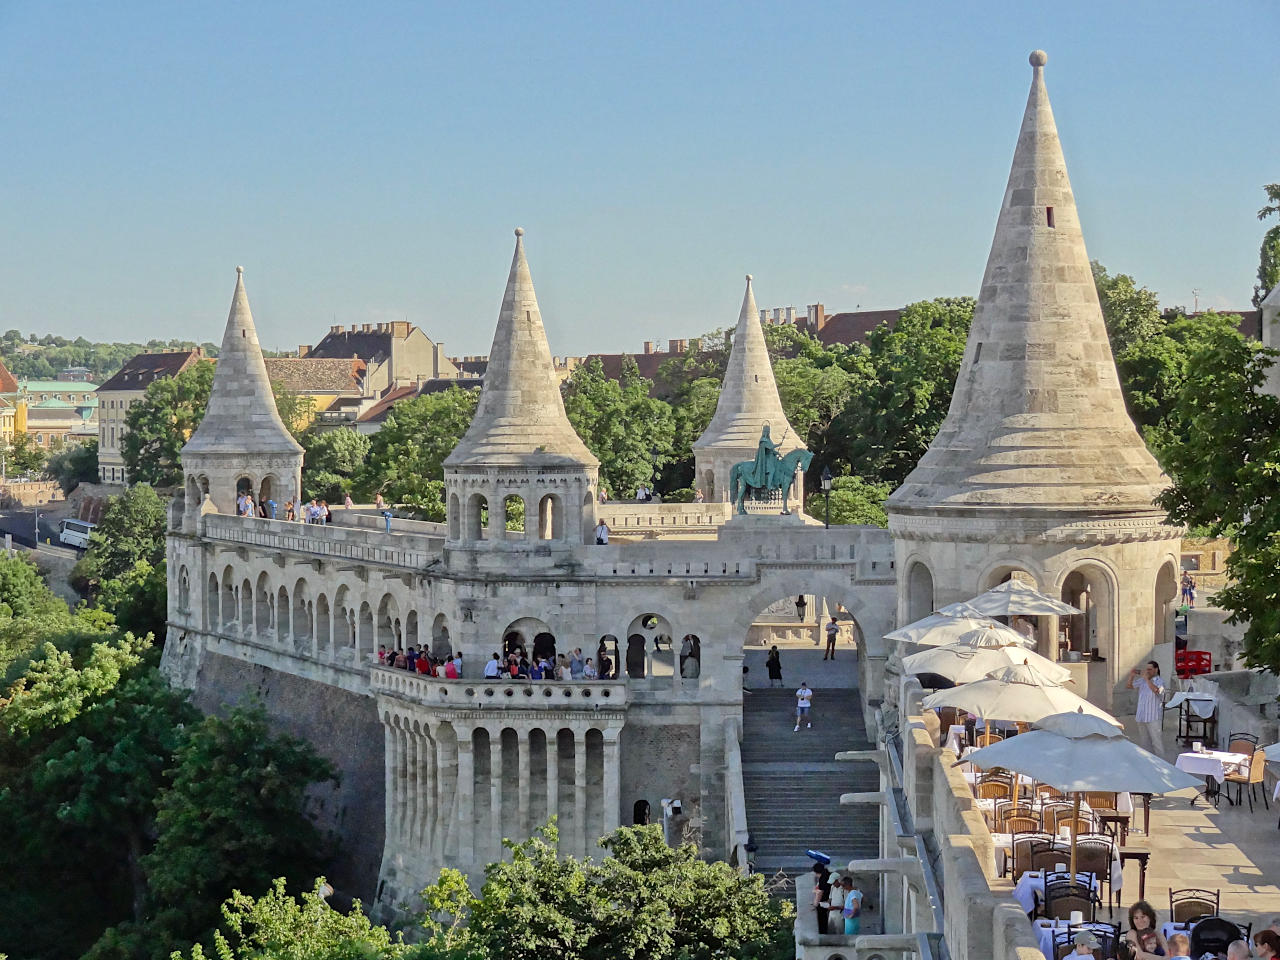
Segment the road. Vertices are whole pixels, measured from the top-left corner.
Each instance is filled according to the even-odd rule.
[[[35,545],[34,533],[36,518],[36,510],[32,508],[15,508],[0,511],[0,537],[5,533],[11,533],[15,542],[30,547]],[[40,519],[40,542],[45,543],[51,541],[55,546],[59,543],[58,539],[59,533],[56,522],[52,522],[45,518],[42,511]]]

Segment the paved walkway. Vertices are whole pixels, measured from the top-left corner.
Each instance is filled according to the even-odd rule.
[[[1221,914],[1238,922],[1252,922],[1255,932],[1280,917],[1280,830],[1276,829],[1280,811],[1274,801],[1269,812],[1261,801],[1261,787],[1251,815],[1246,794],[1242,808],[1229,806],[1224,797],[1217,809],[1200,799],[1190,807],[1187,794],[1152,798],[1150,838],[1130,832],[1128,845],[1152,851],[1146,881],[1146,895],[1163,923],[1169,916],[1169,889],[1197,887],[1221,891]],[[1138,865],[1127,864],[1124,889],[1125,908],[1137,899]],[[1173,730],[1165,728],[1165,759],[1175,760],[1180,748],[1174,741]],[[1141,826],[1141,803],[1134,820]],[[1124,718],[1132,726],[1132,718]]]

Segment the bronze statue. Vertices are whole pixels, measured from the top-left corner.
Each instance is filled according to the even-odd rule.
[[[814,454],[804,449],[798,449],[780,457],[770,435],[770,427],[766,424],[763,428],[756,455],[754,460],[737,463],[731,469],[729,477],[729,489],[731,502],[735,503],[739,514],[746,514],[745,499],[749,492],[755,500],[764,500],[772,490],[781,490],[783,498],[783,514],[789,513],[787,504],[797,469],[807,470]]]

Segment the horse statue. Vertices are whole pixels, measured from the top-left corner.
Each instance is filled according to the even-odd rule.
[[[736,505],[736,514],[746,514],[745,500],[749,492],[753,499],[765,499],[771,490],[781,490],[783,499],[783,514],[789,513],[787,506],[797,469],[807,470],[814,454],[804,449],[797,449],[783,456],[779,456],[769,434],[769,426],[765,424],[755,459],[734,464],[730,471],[728,486],[731,501]]]

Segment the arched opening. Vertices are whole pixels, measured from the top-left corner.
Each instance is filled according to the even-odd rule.
[[[238,599],[239,617],[242,635],[250,635],[253,631],[252,607],[253,599],[252,583],[246,578],[242,581]]]
[[[460,536],[462,521],[460,514],[459,500],[456,494],[450,494],[447,508],[448,538],[452,541],[457,541]]]
[[[534,659],[540,662],[544,660],[554,666],[556,655],[556,638],[547,630],[542,630],[534,635],[532,652]]]
[[[236,622],[237,614],[237,605],[234,584],[234,572],[228,564],[224,570],[221,580],[222,594],[221,615],[220,619],[224,630],[229,632],[231,625]]]
[[[632,633],[628,637],[625,661],[626,675],[631,679],[641,679],[645,678],[646,656],[646,640],[642,634]]]
[[[442,612],[434,618],[432,629],[431,655],[438,661],[445,659],[452,653],[450,636],[446,616]]]
[[[275,477],[268,475],[262,479],[259,489],[258,506],[258,516],[264,516],[268,519],[274,519],[273,512],[275,505]]]
[[[542,824],[557,811],[548,808],[548,748],[554,744],[554,740],[549,742],[546,732],[540,728],[534,728],[528,734],[528,758],[521,760],[529,766],[529,794],[525,801],[528,814],[528,822],[533,825]]]
[[[293,593],[293,604],[291,610],[292,632],[295,643],[300,644],[311,639],[310,611],[307,595],[307,582],[300,578],[296,581]]]
[[[317,652],[331,660],[333,659],[333,650],[332,643],[333,627],[329,602],[325,594],[321,593],[317,597],[315,603],[315,621],[316,643]]]
[[[333,627],[335,655],[339,649],[343,652],[342,657],[334,657],[351,663],[355,644],[354,611],[349,608],[349,602],[350,593],[349,588],[344,585],[339,587],[334,600],[335,622]]]
[[[417,648],[420,642],[418,622],[418,614],[416,610],[410,610],[405,615],[403,621],[403,630],[406,647],[412,647]]]
[[[599,680],[616,679],[620,674],[620,656],[619,641],[617,637],[611,634],[606,634],[600,638],[595,655],[595,664]]]
[[[469,498],[467,504],[465,531],[465,539],[471,541],[478,541],[486,539],[486,530],[488,515],[487,499],[483,494],[473,493]]]
[[[930,615],[935,610],[933,577],[927,566],[922,561],[914,561],[909,570],[907,580],[907,622],[913,622]]]
[[[524,617],[514,621],[502,631],[504,658],[512,653],[534,656],[536,652],[534,643],[535,639],[544,634],[550,638],[551,649],[554,653],[555,640],[550,626],[538,618]],[[545,647],[546,641],[542,641]]]
[[[509,494],[504,499],[505,530],[512,532],[523,532],[525,528],[525,504],[523,498],[514,494]]]
[[[1179,591],[1179,582],[1177,569],[1171,559],[1163,565],[1157,574],[1154,593],[1154,644],[1174,643],[1175,639],[1175,621]]]
[[[595,522],[592,518],[594,509],[594,497],[589,488],[583,498],[582,507],[582,542],[589,545],[595,543]]]
[[[181,613],[189,613],[190,597],[190,589],[189,574],[187,568],[184,566],[180,568],[178,580],[178,608]]]
[[[679,658],[679,667],[681,679],[696,679],[700,676],[701,668],[701,651],[700,638],[692,634],[686,634],[682,640]]]
[[[604,744],[602,731],[593,727],[588,729],[582,743],[585,754],[586,805],[587,819],[585,839],[589,850],[595,846],[597,840],[605,834],[606,811],[604,801]],[[617,818],[619,812],[615,810],[611,813]]]
[[[637,800],[633,803],[632,818],[632,825],[639,826],[648,825],[651,821],[651,806],[648,800],[642,798]]]
[[[714,470],[708,467],[703,471],[702,482],[702,486],[705,502],[714,502],[716,498],[716,487]]]
[[[387,648],[407,649],[402,633],[402,627],[397,602],[391,594],[385,594],[379,603],[377,619],[377,634],[373,641],[375,649],[377,645],[386,644]]]
[[[500,752],[501,739],[494,745],[486,728],[476,727],[472,732],[473,759],[474,835],[477,855],[489,850],[493,829],[495,812],[492,808],[492,777],[501,775],[500,759],[494,755]],[[460,824],[461,829],[470,829],[470,824]],[[497,859],[486,854],[484,860]]]
[[[564,525],[563,504],[561,498],[556,494],[545,494],[539,502],[539,539],[548,540],[559,540],[564,538]]]
[[[210,629],[216,631],[219,627],[220,619],[219,615],[220,593],[219,584],[216,575],[211,573],[208,580],[206,599],[207,614]]]
[[[251,479],[247,476],[241,476],[237,478],[235,487],[236,493],[236,516],[253,516],[256,511],[256,500]]]
[[[1115,669],[1107,669],[1115,654],[1115,640],[1114,627],[1116,616],[1113,582],[1108,570],[1097,563],[1087,561],[1070,570],[1063,579],[1059,595],[1062,600],[1080,609],[1082,613],[1059,618],[1058,656],[1060,660],[1084,663],[1085,667],[1077,677],[1074,692],[1104,706],[1109,704],[1111,693],[1109,688]],[[1134,656],[1140,656],[1147,652],[1141,648]]]
[[[260,635],[264,635],[274,627],[274,621],[271,602],[272,590],[267,573],[262,571],[257,579],[256,589],[254,594],[255,600],[254,616],[255,628]]]
[[[290,602],[288,593],[285,587],[281,586],[277,591],[276,604],[276,639],[278,643],[285,644],[289,637]]]
[[[373,611],[368,602],[361,602],[359,609],[356,633],[353,646],[353,662],[359,667],[363,655],[367,651],[376,653],[377,645],[383,641],[375,640],[374,617]],[[394,650],[394,645],[388,645],[388,649]]]
[[[677,671],[672,641],[673,630],[666,618],[651,612],[641,614],[633,619],[627,628],[628,646],[626,662],[629,676],[637,676],[632,671],[632,660],[634,655],[631,641],[639,636],[642,650],[641,676],[658,677],[672,677]]]

